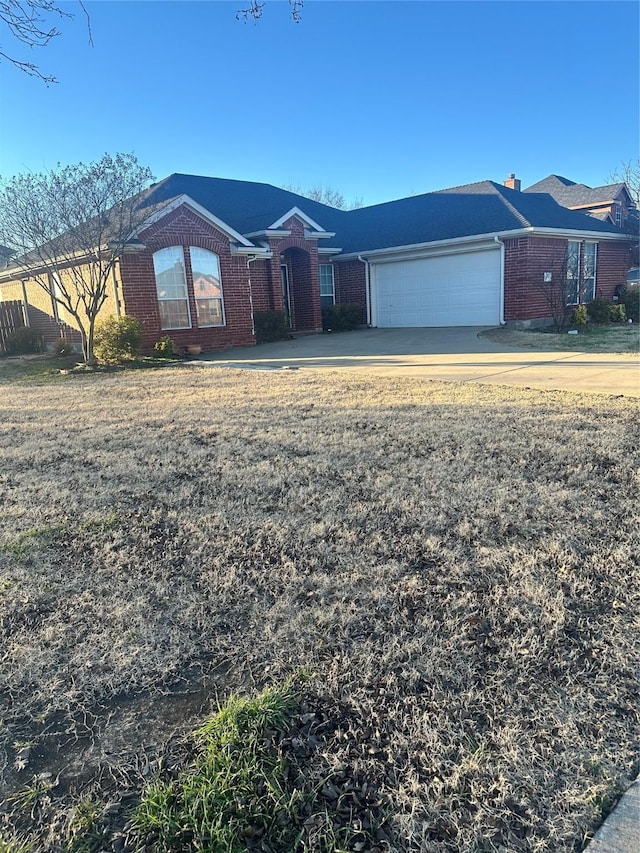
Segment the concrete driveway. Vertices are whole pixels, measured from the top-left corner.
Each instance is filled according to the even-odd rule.
[[[303,369],[308,370],[348,370],[380,375],[402,375],[434,380],[510,385],[534,388],[620,395],[640,397],[640,359],[637,355],[597,354],[540,351],[502,346],[479,337],[480,327],[457,327],[422,329],[371,329],[311,336],[280,342],[203,354],[199,360],[210,365],[260,370]]]

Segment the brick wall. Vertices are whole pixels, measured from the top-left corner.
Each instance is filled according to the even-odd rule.
[[[251,345],[256,342],[252,331],[251,308],[249,292],[249,271],[244,257],[232,256],[228,237],[185,207],[180,207],[140,234],[140,240],[147,246],[145,251],[122,255],[119,272],[125,312],[140,319],[144,326],[144,350],[150,352],[158,338],[169,335],[179,350],[190,344],[200,344],[204,350],[222,349],[233,346]],[[192,329],[161,330],[152,256],[154,252],[171,246],[195,246],[215,252],[219,256],[226,325],[222,326],[198,328],[196,306],[189,258],[186,252],[186,276]]]
[[[356,260],[334,263],[334,279],[336,291],[336,303],[347,303],[360,305],[362,310],[361,323],[365,325],[368,321],[366,314],[366,285],[365,264]]]
[[[566,273],[564,265],[567,249],[567,239],[533,237],[520,237],[505,241],[505,321],[522,321],[539,320],[550,317],[551,313],[543,292],[543,272],[551,272],[554,280]],[[611,298],[614,294],[616,285],[623,281],[630,264],[629,244],[623,241],[617,242],[600,241],[597,250],[596,295]]]
[[[627,272],[633,264],[631,243],[619,241],[621,242],[599,242],[597,253],[597,268],[596,279],[597,295],[610,298],[614,295],[617,285],[625,282]]]

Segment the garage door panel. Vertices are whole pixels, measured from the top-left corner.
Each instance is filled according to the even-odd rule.
[[[389,327],[471,325],[490,325],[499,322],[500,292],[500,250],[489,250],[463,254],[377,264],[375,268],[375,293],[378,327]]]

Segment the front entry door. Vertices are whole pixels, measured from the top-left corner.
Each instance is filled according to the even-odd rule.
[[[289,274],[287,265],[283,263],[281,267],[283,302],[287,327],[292,328],[291,315],[290,295],[289,278]]]

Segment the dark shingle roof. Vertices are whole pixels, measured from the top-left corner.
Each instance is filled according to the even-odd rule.
[[[149,188],[144,205],[155,206],[185,194],[243,235],[266,229],[295,205],[326,230],[332,231],[344,212],[268,184],[219,178],[205,177],[176,173]]]
[[[184,193],[240,233],[247,234],[267,228],[295,205],[325,229],[337,232],[331,243],[349,253],[460,238],[530,227],[539,227],[620,233],[614,226],[561,206],[546,193],[521,193],[488,180],[348,211],[338,210],[268,184],[179,174],[174,174],[150,188],[144,204],[156,208]]]
[[[524,190],[525,193],[548,193],[560,204],[566,207],[571,207],[585,205],[595,205],[605,203],[613,200],[625,185],[623,182],[592,188],[582,184],[578,184],[556,175],[551,175],[541,181]]]
[[[530,227],[540,227],[570,230],[621,233],[613,225],[596,221],[588,215],[562,207],[547,194],[525,194],[490,181],[480,182],[346,212],[345,228],[339,230],[335,243],[346,252],[363,251],[460,238]]]

